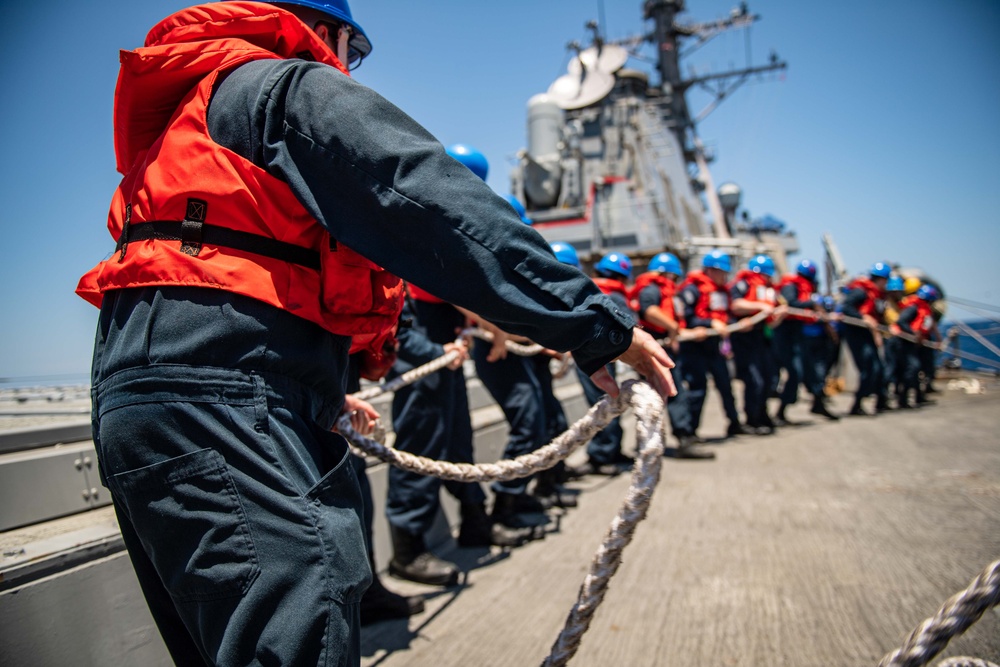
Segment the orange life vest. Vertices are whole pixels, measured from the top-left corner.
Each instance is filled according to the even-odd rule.
[[[900,312],[912,306],[917,308],[917,312],[910,326],[914,333],[926,338],[930,333],[934,326],[935,322],[933,316],[933,311],[929,303],[915,294],[906,297],[900,301],[899,306]],[[897,324],[894,330],[901,330]]]
[[[716,284],[707,274],[697,270],[690,272],[680,286],[680,291],[690,285],[697,286],[699,293],[699,298],[694,307],[695,315],[701,319],[711,319],[727,323],[729,318],[729,295],[725,288]]]
[[[789,274],[782,277],[778,286],[779,291],[788,285],[794,285],[796,288],[796,299],[799,301],[808,301],[813,299],[814,289],[814,284],[806,278],[797,274]],[[818,322],[818,315],[813,315],[809,316],[794,314],[788,314],[787,319],[797,321],[813,323]]]
[[[728,289],[732,290],[735,285],[742,281],[747,283],[748,288],[746,294],[742,298],[750,302],[765,304],[769,306],[777,306],[777,295],[775,289],[772,285],[770,277],[763,274],[747,269],[743,269],[736,274],[735,278],[728,284]],[[756,327],[762,327],[759,323]]]
[[[877,287],[869,278],[863,276],[857,278],[847,286],[848,291],[852,291],[856,289],[863,289],[866,294],[866,299],[858,308],[858,312],[864,315],[870,315],[880,322],[884,320],[885,302],[885,292]]]
[[[335,334],[352,336],[352,351],[384,352],[402,308],[402,281],[334,239],[297,200],[288,185],[246,159],[212,141],[207,128],[207,106],[219,75],[252,60],[306,58],[347,71],[328,47],[292,13],[264,3],[228,2],[192,7],[170,16],[152,29],[143,48],[120,54],[121,66],[115,100],[115,145],[118,169],[124,176],[111,201],[108,228],[118,245],[114,254],[82,277],[76,292],[98,307],[109,290],[153,286],[181,286],[220,289],[251,297],[306,319]]]
[[[639,298],[640,293],[651,285],[656,285],[660,293],[660,300],[659,307],[667,317],[677,321],[678,317],[675,309],[674,300],[677,290],[676,283],[657,271],[649,271],[639,275],[629,293],[629,305],[635,312],[640,313],[640,326],[656,334],[665,334],[666,330],[641,317]]]
[[[622,281],[613,278],[595,277],[592,280],[602,292],[607,295],[618,293],[628,302],[628,291],[625,285]]]

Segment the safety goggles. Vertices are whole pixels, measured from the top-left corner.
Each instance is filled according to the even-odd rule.
[[[337,53],[338,57],[349,70],[353,70],[360,66],[363,58],[363,52],[351,45],[356,36],[355,30],[348,23],[326,22],[330,27],[332,33],[336,35]],[[344,56],[346,52],[346,59]]]

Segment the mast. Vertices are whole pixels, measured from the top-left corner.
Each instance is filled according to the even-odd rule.
[[[654,31],[648,38],[657,48],[657,66],[660,77],[660,88],[665,101],[666,114],[669,126],[675,134],[680,146],[686,147],[688,143],[686,133],[690,121],[680,69],[678,36],[680,35],[675,26],[676,15],[684,10],[684,0],[646,0],[644,8],[644,18],[654,20]]]
[[[646,0],[644,4],[644,18],[654,22],[653,32],[645,38],[656,47],[661,92],[664,102],[662,107],[666,124],[674,133],[685,154],[686,161],[696,167],[703,186],[718,238],[729,237],[723,211],[706,165],[710,160],[697,134],[697,123],[702,120],[726,98],[753,75],[786,68],[787,64],[772,53],[767,65],[751,66],[748,40],[746,67],[724,72],[712,73],[684,79],[680,71],[681,38],[696,38],[695,42],[687,52],[693,51],[724,31],[735,28],[748,28],[761,17],[749,13],[746,2],[742,2],[726,18],[703,23],[679,24],[676,16],[685,10],[685,0]],[[710,93],[715,99],[693,120],[686,102],[687,90],[696,85]]]

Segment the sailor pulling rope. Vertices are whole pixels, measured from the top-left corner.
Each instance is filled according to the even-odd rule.
[[[552,467],[586,442],[630,406],[634,408],[637,420],[637,458],[626,497],[593,561],[564,627],[544,665],[550,667],[565,665],[578,649],[580,642],[605,594],[610,580],[620,565],[622,552],[633,537],[636,524],[645,518],[659,476],[664,443],[663,401],[647,383],[631,380],[623,383],[617,400],[605,396],[578,422],[551,443],[533,452],[513,459],[484,464],[465,464],[431,460],[396,450],[366,438],[352,428],[349,415],[342,417],[337,426],[340,433],[364,452],[405,470],[450,480],[482,482],[520,478]]]
[[[563,629],[542,667],[557,667],[567,664],[579,648],[580,642],[605,594],[610,580],[620,565],[622,552],[632,538],[637,523],[644,519],[659,477],[664,443],[663,401],[647,384],[631,380],[624,383],[617,400],[604,396],[586,415],[548,445],[514,459],[484,464],[466,464],[426,459],[384,445],[385,429],[378,423],[373,439],[365,438],[352,427],[350,415],[343,416],[337,424],[338,431],[352,443],[360,455],[368,454],[408,471],[455,481],[481,482],[521,478],[552,467],[563,460],[629,407],[634,407],[637,419],[637,457],[627,495],[596,554]],[[1000,560],[986,568],[968,587],[948,600],[934,617],[927,619],[911,633],[902,647],[885,656],[877,667],[919,667],[938,654],[953,637],[959,635],[980,618],[985,611],[1000,603]],[[399,389],[445,367],[454,360],[456,353],[450,352],[389,382],[355,394],[363,400]],[[997,667],[991,663],[970,658],[956,658],[942,663],[939,667]],[[766,311],[727,326],[728,333],[743,331],[770,316]],[[527,346],[507,341],[508,351],[524,356],[540,353],[543,348],[537,345]],[[469,329],[461,333],[490,341],[493,335],[478,329]],[[839,317],[845,324],[868,327],[866,322],[857,318]],[[895,334],[913,342],[934,345],[904,333]],[[790,309],[793,314],[809,314],[813,311]],[[708,331],[705,335],[719,335],[718,331]]]

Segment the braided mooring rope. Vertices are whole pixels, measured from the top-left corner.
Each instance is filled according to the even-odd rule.
[[[986,567],[970,584],[966,589],[954,595],[946,601],[934,616],[923,621],[905,640],[902,647],[888,654],[878,663],[878,667],[917,667],[924,665],[944,648],[951,638],[960,634],[979,619],[985,611],[1000,603],[1000,559]]]
[[[986,660],[968,657],[954,657],[945,659],[939,662],[935,667],[1000,667],[994,663],[990,662]]]
[[[535,356],[545,348],[538,344],[524,345],[508,339],[505,343],[507,350],[519,356]],[[469,328],[462,331],[461,335],[474,337],[488,342],[492,342],[494,337],[492,333],[480,328]]]
[[[562,667],[573,657],[621,562],[622,551],[632,539],[637,523],[645,518],[660,472],[664,444],[663,402],[648,384],[632,380],[623,383],[618,399],[603,398],[579,421],[548,445],[518,458],[489,464],[459,464],[422,458],[383,445],[385,430],[379,422],[371,440],[360,435],[351,427],[349,415],[343,415],[336,429],[350,441],[358,455],[369,454],[400,468],[449,480],[480,482],[521,478],[556,465],[632,405],[637,415],[637,458],[627,495],[592,563],[563,629],[542,667]],[[884,657],[877,667],[921,667],[939,653],[953,637],[962,633],[980,618],[985,611],[1000,603],[1000,564],[999,560],[991,564],[964,590],[951,597],[934,616],[926,620],[910,634],[903,646]],[[452,352],[386,383],[355,394],[362,401],[398,389],[440,370],[453,361],[456,353]],[[940,662],[936,667],[1000,667],[989,661],[957,656]],[[536,354],[544,348],[538,345],[526,346],[507,341],[508,350],[523,357]],[[472,329],[462,332],[489,341],[493,338],[488,332]],[[759,313],[743,322],[744,327],[762,321],[768,314]],[[850,325],[867,326],[862,319],[843,318]],[[726,327],[732,332],[742,328],[739,323]],[[901,338],[917,340],[903,332]],[[720,335],[712,330],[707,335]]]
[[[621,563],[622,551],[632,539],[637,523],[644,519],[659,477],[664,446],[664,405],[658,394],[645,382],[630,380],[622,384],[619,396],[615,400],[606,396],[596,403],[582,419],[548,445],[515,459],[483,464],[466,464],[435,461],[390,448],[362,436],[351,427],[349,417],[344,417],[338,423],[338,431],[364,452],[405,470],[457,481],[480,482],[520,478],[550,468],[587,441],[630,406],[634,408],[637,420],[637,458],[626,497],[593,561],[562,631],[543,665],[549,667],[565,665],[578,649],[580,642],[607,590],[609,582]]]
[[[353,394],[358,399],[367,401],[382,394],[393,392],[432,374],[448,366],[458,356],[457,352],[452,351],[430,362],[405,373],[388,382],[377,385]]]
[[[448,366],[457,356],[458,352],[450,352],[422,366],[413,369],[389,381],[358,392],[353,395],[357,398],[367,401],[383,394],[393,392],[428,376]],[[524,345],[511,341],[506,341],[507,350],[519,356],[534,356],[544,349],[540,344]],[[477,337],[489,342],[493,339],[492,334],[484,330],[476,328],[470,328],[462,331],[458,340],[465,336]]]
[[[633,537],[636,525],[645,518],[652,498],[652,494],[659,480],[664,446],[663,401],[649,385],[632,381],[623,384],[621,400],[627,387],[635,392],[631,399],[637,419],[637,458],[628,492],[601,545],[596,553],[563,629],[543,663],[543,667],[560,667],[566,664],[578,650],[580,643],[607,591],[609,582],[620,566],[622,553]]]

